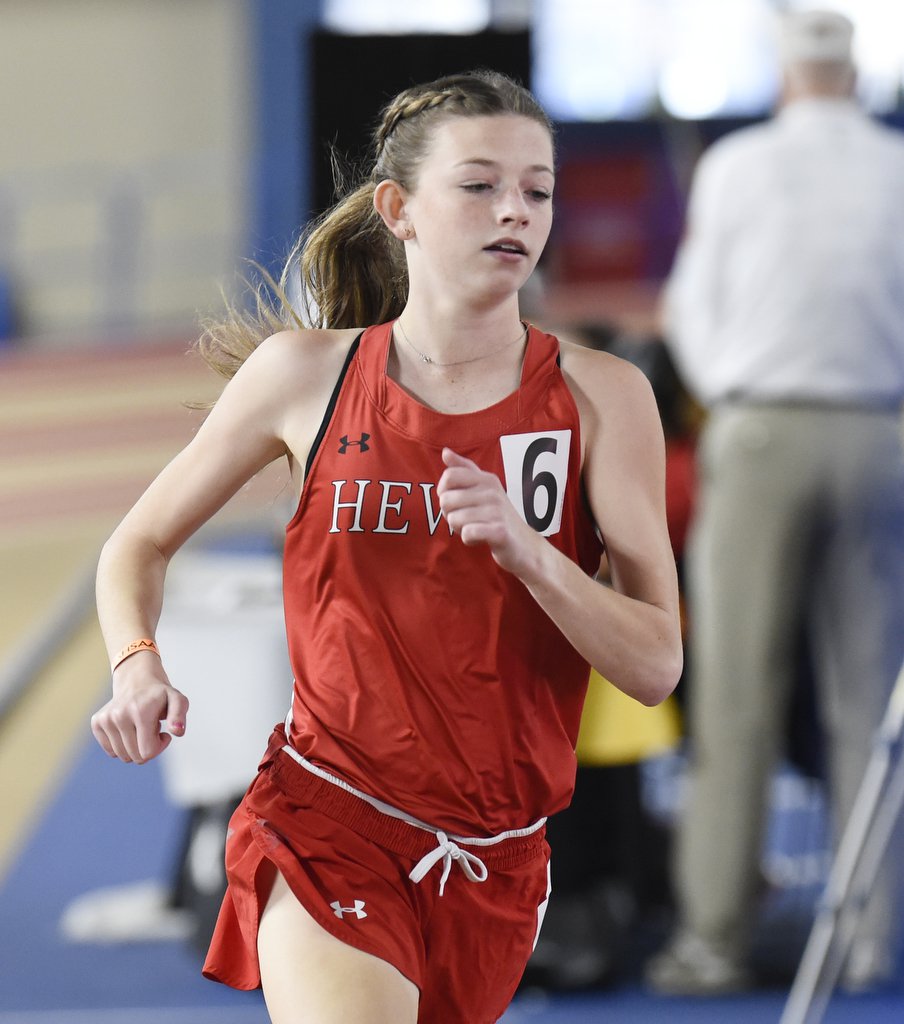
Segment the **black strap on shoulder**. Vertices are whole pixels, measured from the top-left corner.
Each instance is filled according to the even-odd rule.
[[[335,385],[323,417],[317,434],[309,452],[305,466],[305,480],[307,480],[314,458],[322,443],[337,403],[342,386],[354,356],[358,349],[363,331],[354,339],[345,359],[342,369]]]

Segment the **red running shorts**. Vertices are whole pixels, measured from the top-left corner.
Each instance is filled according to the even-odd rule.
[[[413,866],[438,845],[434,835],[379,811],[364,800],[316,776],[272,745],[259,773],[231,819],[226,848],[227,889],[203,970],[205,976],[242,990],[260,987],[257,947],[258,926],[277,868],[308,913],[335,938],[392,964],[420,989],[418,1024],[492,1024],[502,1016],[511,1001],[534,946],[549,894],[549,852],[544,829],[473,850],[488,868],[487,881],[474,883],[454,863],[442,897],[439,893],[440,865],[434,866],[418,884],[408,878]]]

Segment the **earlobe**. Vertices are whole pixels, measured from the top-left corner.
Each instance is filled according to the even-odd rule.
[[[406,200],[407,196],[400,184],[392,179],[386,179],[376,184],[373,201],[375,210],[395,237],[403,241],[414,237],[414,231],[407,214]]]

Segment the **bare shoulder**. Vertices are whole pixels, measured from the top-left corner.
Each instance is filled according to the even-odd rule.
[[[236,437],[258,436],[268,451],[277,443],[292,459],[305,456],[316,433],[352,342],[358,332],[354,330],[285,330],[272,335],[258,345],[227,384],[205,423],[217,428],[234,443]]]
[[[261,417],[271,420],[273,432],[283,443],[299,488],[301,483],[298,467],[304,465],[353,341],[360,332],[356,329],[346,330],[286,330],[273,335],[262,342],[241,368],[235,380],[244,375],[247,383],[242,388],[247,402],[261,410]]]
[[[611,566],[624,579],[632,564],[636,567],[651,552],[659,552],[658,559],[662,566],[670,560],[664,513],[665,442],[658,407],[648,378],[637,366],[619,357],[569,344],[562,344],[562,370],[577,405],[581,426],[582,452],[582,475],[591,509],[606,541]]]
[[[326,386],[332,387],[340,371],[357,330],[330,330],[299,329],[278,332],[262,342],[246,361],[240,372],[264,379],[281,388],[290,387],[299,394],[316,393]]]
[[[658,412],[650,383],[642,371],[632,363],[610,353],[598,351],[572,342],[560,341],[562,371],[576,402],[585,429],[604,422],[611,424],[613,420],[647,420],[653,417],[658,426]]]

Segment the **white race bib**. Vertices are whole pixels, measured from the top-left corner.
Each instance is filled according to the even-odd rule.
[[[526,523],[543,536],[553,535],[560,530],[567,478],[572,430],[551,431],[506,435],[500,438],[507,495]]]

